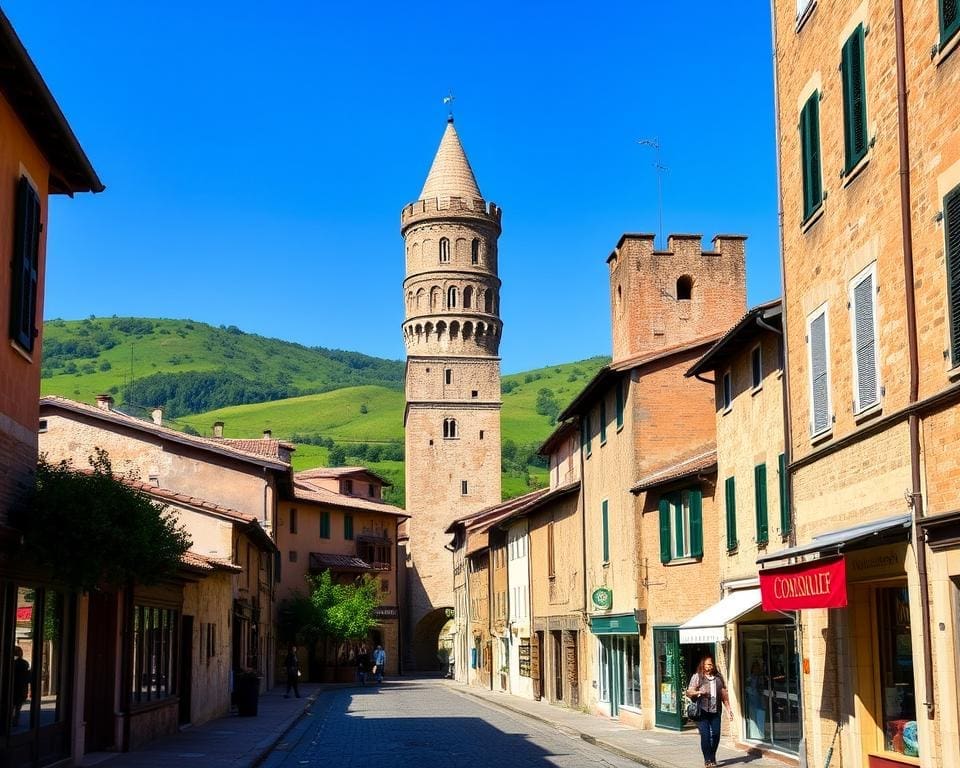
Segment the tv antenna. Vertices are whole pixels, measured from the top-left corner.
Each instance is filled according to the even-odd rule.
[[[642,146],[646,146],[655,150],[656,154],[656,158],[653,166],[655,170],[657,178],[658,202],[658,211],[659,233],[660,247],[666,247],[663,238],[663,207],[662,184],[662,174],[669,169],[661,163],[660,151],[661,147],[658,137],[650,139],[639,139],[637,143]]]

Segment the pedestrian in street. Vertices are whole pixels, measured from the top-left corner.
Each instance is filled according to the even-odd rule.
[[[369,668],[370,670],[370,656],[365,645],[362,644],[357,654],[356,659],[357,670],[358,678],[362,686],[365,686]]]
[[[23,649],[19,646],[14,646],[13,653],[13,689],[12,702],[11,723],[14,728],[18,727],[22,708],[29,697],[30,679],[30,667],[28,663],[23,657]]]
[[[373,671],[377,684],[382,683],[383,677],[383,668],[385,664],[386,655],[382,645],[378,644],[373,653]]]
[[[696,673],[691,677],[686,694],[689,698],[697,702],[700,716],[697,723],[700,734],[701,747],[705,768],[717,767],[716,754],[720,739],[722,705],[727,705],[732,723],[732,714],[729,709],[729,702],[726,684],[721,674],[717,671],[712,656],[706,655],[701,659]]]
[[[296,697],[300,698],[298,683],[299,679],[301,673],[297,653],[297,647],[291,643],[285,661],[287,680],[286,692],[283,698],[289,698],[291,689],[293,690]]]

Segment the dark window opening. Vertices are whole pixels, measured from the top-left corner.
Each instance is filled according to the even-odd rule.
[[[678,278],[676,287],[677,295],[677,300],[690,300],[692,297],[692,289],[693,281],[690,276],[685,275]]]

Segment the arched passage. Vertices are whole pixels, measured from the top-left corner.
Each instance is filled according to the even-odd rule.
[[[444,607],[434,609],[428,613],[418,622],[413,631],[412,646],[415,669],[419,671],[436,671],[441,669],[441,661],[439,651],[439,640],[441,631],[453,615],[453,609]]]

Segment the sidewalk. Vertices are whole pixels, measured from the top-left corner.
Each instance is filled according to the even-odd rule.
[[[336,686],[304,683],[300,685],[301,698],[283,698],[284,687],[276,687],[260,696],[257,717],[227,716],[185,729],[172,736],[158,739],[131,752],[123,753],[92,753],[85,755],[79,766],[101,765],[105,768],[169,768],[173,765],[185,768],[251,768],[259,763],[274,746],[280,741],[301,717],[309,715],[308,710],[320,691]]]
[[[547,703],[465,685],[454,681],[443,681],[454,691],[477,698],[490,704],[542,722],[570,735],[577,736],[590,743],[650,768],[695,768],[704,764],[699,745],[699,735],[694,729],[677,732],[660,729],[650,730],[637,730],[614,721]],[[717,754],[719,766],[748,766],[752,768],[784,768],[792,763],[762,756],[759,752],[749,753],[734,748],[732,740],[724,736]]]

